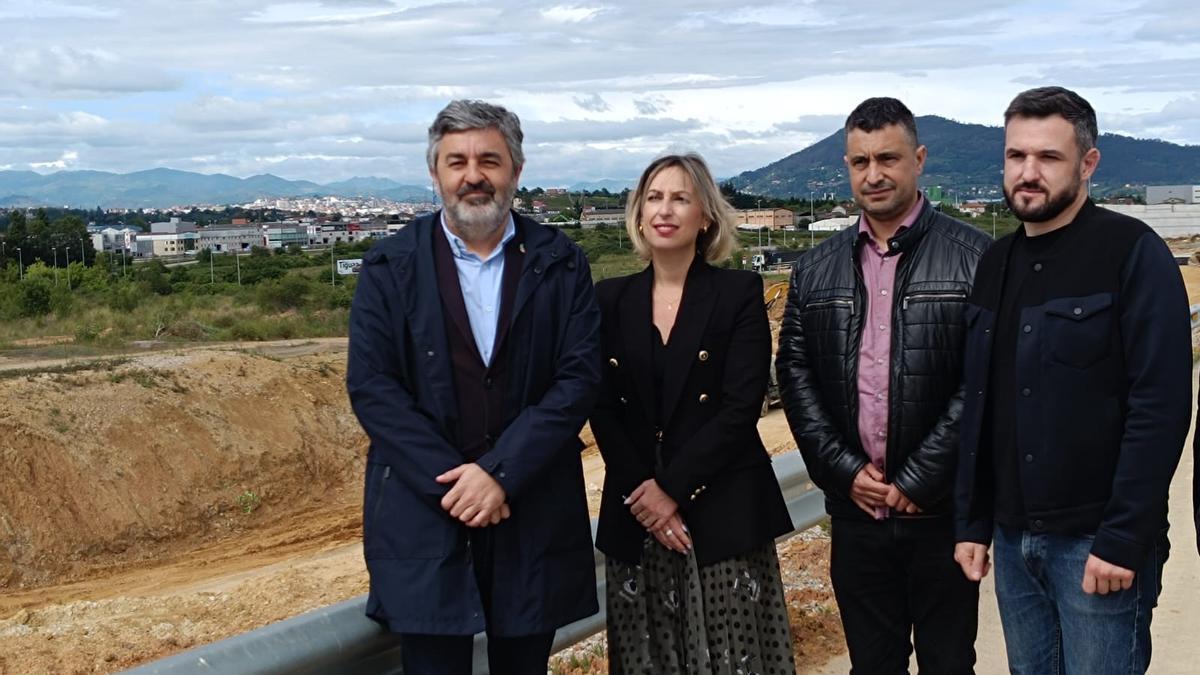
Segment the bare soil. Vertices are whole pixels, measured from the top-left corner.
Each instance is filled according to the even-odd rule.
[[[8,356],[0,371],[0,673],[76,673],[111,672],[252,629],[366,592],[367,580],[361,554],[360,484],[367,443],[344,397],[344,339],[268,344],[194,347],[80,362]],[[814,591],[808,583],[789,586],[799,645],[819,644],[825,609],[809,627]],[[789,575],[797,564],[822,579],[826,545],[819,538],[803,544],[813,551],[799,554],[780,548]],[[778,454],[794,447],[782,411],[772,411],[760,424],[767,447]],[[585,427],[587,488],[594,515],[598,505],[604,465]]]

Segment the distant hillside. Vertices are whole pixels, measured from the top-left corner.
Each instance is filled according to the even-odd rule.
[[[921,183],[923,187],[938,185],[964,195],[973,194],[990,197],[1000,197],[1003,145],[1003,128],[961,123],[936,116],[917,117],[918,132],[929,153]],[[1200,146],[1182,146],[1159,140],[1146,140],[1104,133],[1097,142],[1103,158],[1094,180],[1100,193],[1123,188],[1127,185],[1142,186],[1149,184],[1200,184]],[[745,172],[731,179],[737,187],[748,192],[780,197],[832,192],[844,197],[850,194],[844,163],[844,130],[839,130],[824,139],[800,151],[757,170]]]
[[[319,196],[356,197],[373,196],[401,202],[430,200],[430,188],[401,184],[385,178],[356,178],[323,186],[309,181],[291,181],[267,173],[243,179],[223,174],[204,174],[161,168],[126,174],[95,171],[66,171],[43,175],[28,171],[0,171],[0,206],[68,206],[78,208],[106,207],[127,208],[161,208],[180,205],[245,203],[259,198]]]
[[[636,184],[636,179],[627,180],[611,179],[603,179],[596,181],[578,182],[571,185],[568,190],[573,192],[582,191],[587,191],[592,192],[606,189],[613,193],[619,193],[626,189],[633,189]]]

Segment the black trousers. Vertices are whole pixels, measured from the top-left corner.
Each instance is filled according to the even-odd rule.
[[[401,659],[405,675],[472,675],[473,635],[440,635],[402,634],[401,639]],[[554,632],[516,637],[499,637],[492,635],[489,627],[488,634],[488,660],[491,675],[545,675],[554,636]],[[475,574],[482,600],[485,617],[490,625],[492,587],[494,582],[493,565],[493,539],[490,527],[469,530]]]
[[[920,675],[958,675],[973,673],[978,615],[979,584],[969,581],[953,559],[954,537],[950,520],[934,522],[890,518],[880,521],[833,519],[830,571],[854,675],[906,675],[914,643]]]

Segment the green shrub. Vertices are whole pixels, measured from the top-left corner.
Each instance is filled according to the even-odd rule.
[[[52,303],[53,287],[52,283],[44,278],[32,278],[19,284],[20,307],[22,316],[31,317],[41,317],[50,313],[52,309]]]

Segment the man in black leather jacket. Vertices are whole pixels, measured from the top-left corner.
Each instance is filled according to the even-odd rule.
[[[951,510],[962,393],[964,313],[977,262],[991,240],[980,231],[937,212],[916,188],[925,157],[911,112],[896,99],[876,98],[865,101],[846,119],[846,162],[855,199],[863,210],[858,225],[837,234],[803,256],[793,270],[777,359],[777,371],[788,420],[813,481],[826,492],[826,507],[832,518],[831,576],[855,673],[906,673],[914,640],[921,673],[972,672],[979,584],[965,580],[953,560],[954,538]]]

